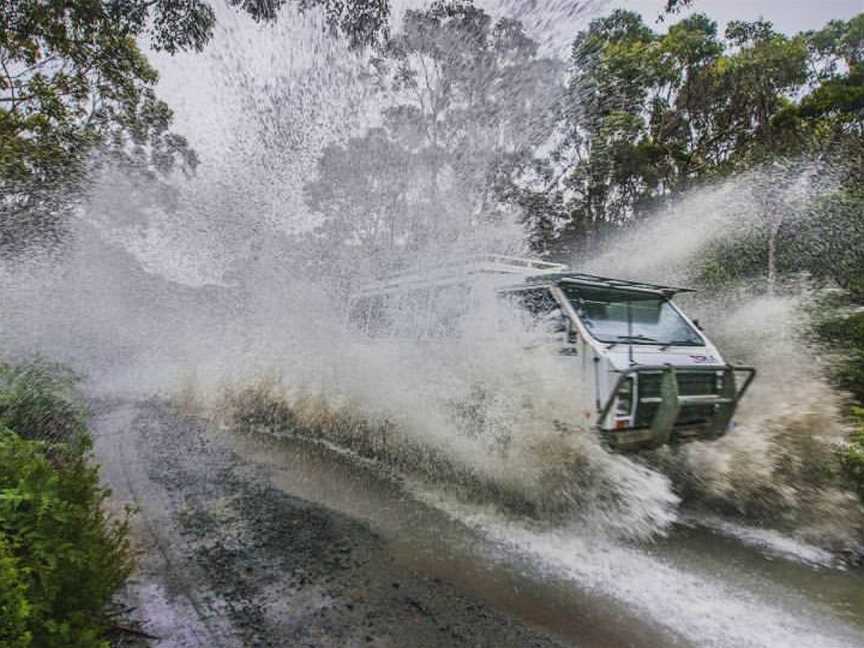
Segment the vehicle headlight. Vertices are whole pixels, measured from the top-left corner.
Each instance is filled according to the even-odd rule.
[[[629,416],[632,410],[634,386],[634,382],[632,378],[629,378],[622,382],[618,390],[616,404],[616,416]]]

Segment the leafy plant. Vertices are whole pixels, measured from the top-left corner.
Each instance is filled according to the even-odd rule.
[[[859,429],[850,437],[848,445],[840,451],[840,460],[847,477],[855,486],[860,496],[864,501],[864,408],[854,408],[853,415],[859,420]]]
[[[32,634],[27,630],[30,613],[30,606],[26,597],[27,587],[24,581],[21,571],[18,567],[18,561],[8,548],[2,538],[0,538],[0,644],[6,648],[26,648],[31,645]]]
[[[29,362],[14,365],[0,362],[0,426],[5,426],[24,438],[57,442],[70,442],[83,451],[89,446],[86,425],[87,410],[76,391],[78,378],[72,371],[59,365],[37,359]]]
[[[823,322],[817,327],[817,333],[835,352],[838,357],[837,361],[832,372],[833,376],[839,387],[848,391],[855,397],[858,402],[864,403],[864,313],[857,313],[844,317],[833,318]]]
[[[78,449],[54,445],[49,456],[47,443],[25,439],[6,428],[0,431],[0,547],[4,552],[0,557],[0,601],[15,615],[7,617],[8,633],[15,646],[26,646],[29,632],[33,645],[42,648],[102,648],[108,644],[101,639],[108,625],[103,612],[113,594],[131,572],[132,562],[127,520],[111,520],[102,507],[110,493],[99,485],[98,471]]]
[[[96,168],[105,164],[118,165],[138,182],[152,184],[168,196],[171,188],[158,179],[176,168],[189,174],[199,161],[184,137],[170,131],[174,113],[155,93],[158,74],[141,50],[141,41],[164,52],[201,51],[212,36],[216,19],[212,0],[76,0],[17,0],[0,4],[0,238],[0,251],[17,254],[37,243],[57,244],[65,238],[65,216],[84,195]],[[331,32],[343,34],[355,48],[375,44],[386,34],[389,4],[386,0],[228,0],[257,21],[273,21],[284,5],[291,4],[300,12],[320,9]]]

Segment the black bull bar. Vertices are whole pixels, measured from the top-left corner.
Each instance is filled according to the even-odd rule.
[[[597,427],[601,430],[604,440],[613,450],[626,451],[660,447],[674,441],[705,440],[717,439],[726,433],[739,402],[755,378],[756,368],[730,365],[698,367],[691,366],[677,368],[670,365],[639,365],[617,372],[619,377],[597,420]],[[648,426],[638,428],[604,429],[603,424],[610,412],[624,382],[632,376],[660,373],[661,377],[659,397],[644,397],[636,390],[632,393],[637,400],[637,411],[641,404],[649,402],[659,404]],[[716,394],[682,395],[679,388],[678,373],[695,374],[700,373],[716,375],[723,372],[723,384]],[[676,425],[682,407],[688,405],[713,405],[714,413],[707,423],[696,428]],[[737,387],[737,374],[746,374],[740,388]]]

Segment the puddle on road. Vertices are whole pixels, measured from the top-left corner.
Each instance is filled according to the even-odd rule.
[[[419,502],[397,483],[382,476],[373,468],[359,465],[356,459],[304,440],[222,435],[244,459],[268,467],[270,482],[277,488],[366,522],[387,542],[389,552],[395,561],[431,578],[438,578],[453,584],[462,591],[476,596],[501,611],[583,648],[673,648],[691,645],[666,629],[638,617],[616,602],[594,592],[575,590],[571,582],[535,573],[530,563],[495,546],[479,534],[439,510]]]
[[[590,578],[580,584],[563,572],[540,568],[530,556],[496,542],[436,507],[416,500],[403,485],[382,475],[374,466],[365,466],[356,458],[305,440],[234,435],[223,431],[220,435],[244,458],[267,468],[271,484],[287,492],[367,522],[387,543],[394,560],[430,577],[443,579],[491,604],[499,610],[584,648],[617,648],[627,646],[670,648],[722,641],[722,636],[695,638],[692,632],[686,637],[676,632],[676,619],[665,619],[666,625],[637,605],[645,593],[640,593],[633,607],[609,594],[609,583],[593,587]],[[730,597],[737,591],[771,603],[770,613],[781,623],[782,618],[796,619],[795,609],[807,612],[797,620],[804,624],[809,616],[819,617],[831,628],[833,618],[850,626],[839,630],[825,645],[840,646],[857,645],[856,630],[864,627],[864,580],[859,570],[842,571],[784,560],[703,528],[683,527],[666,540],[625,551],[666,566],[685,576],[684,589],[702,578]],[[718,630],[729,629],[723,606],[725,599],[714,600],[709,596],[703,601],[685,601],[690,607],[704,605],[703,616],[718,617]],[[753,637],[753,646],[776,645],[767,631]],[[687,596],[684,590],[659,593],[666,598]],[[705,620],[681,627],[701,627]],[[614,564],[607,573],[614,579]],[[822,631],[813,627],[814,637]]]

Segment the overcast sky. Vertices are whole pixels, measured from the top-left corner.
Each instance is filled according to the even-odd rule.
[[[704,12],[720,24],[721,33],[727,21],[734,19],[752,19],[763,17],[771,21],[778,30],[788,33],[795,33],[805,30],[819,28],[832,19],[838,18],[847,19],[859,13],[864,13],[864,0],[695,0],[693,8],[686,13]],[[609,0],[609,7],[623,7],[640,11],[647,22],[657,28],[655,21],[665,4],[665,0]]]

